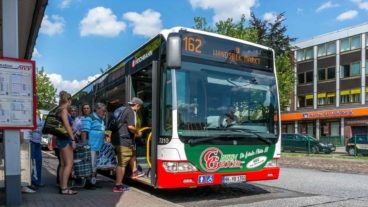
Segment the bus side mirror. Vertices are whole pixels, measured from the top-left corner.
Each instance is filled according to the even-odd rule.
[[[181,67],[181,38],[179,33],[172,33],[168,35],[166,51],[167,65],[168,67],[176,69]]]

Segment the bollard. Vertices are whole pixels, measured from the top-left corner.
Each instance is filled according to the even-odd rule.
[[[356,158],[357,157],[357,153],[356,140],[356,134],[354,137],[354,157]]]

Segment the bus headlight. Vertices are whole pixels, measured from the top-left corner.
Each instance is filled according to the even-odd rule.
[[[278,167],[278,164],[277,159],[273,159],[269,161],[268,161],[265,166],[265,168],[274,168]]]
[[[163,166],[166,171],[169,172],[191,172],[198,171],[196,167],[192,164],[188,162],[163,162]]]

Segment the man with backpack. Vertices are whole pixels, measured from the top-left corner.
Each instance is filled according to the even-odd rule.
[[[144,173],[137,170],[136,160],[135,155],[135,145],[134,136],[139,137],[143,134],[136,128],[137,118],[136,112],[142,107],[143,102],[140,98],[134,97],[128,104],[130,105],[125,108],[117,108],[121,111],[117,117],[116,114],[114,120],[110,121],[109,128],[112,132],[112,142],[116,150],[118,163],[116,169],[116,181],[112,192],[124,192],[124,188],[122,182],[125,172],[126,165],[127,166],[129,162],[133,171],[132,179],[145,175]],[[113,123],[118,123],[116,124],[110,124]]]

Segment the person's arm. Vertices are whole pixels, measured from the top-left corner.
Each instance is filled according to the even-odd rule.
[[[81,140],[83,144],[86,144],[87,143],[87,139],[88,133],[83,131],[81,133]]]
[[[90,117],[86,117],[82,119],[82,124],[81,131],[82,129],[81,135],[82,143],[85,144],[87,143],[88,135],[89,130],[90,132],[92,120]]]
[[[139,137],[143,134],[133,125],[129,125],[128,128],[131,133],[133,133],[138,137]]]
[[[138,130],[135,126],[135,118],[134,113],[135,112],[131,111],[127,114],[127,120],[128,130],[132,133],[133,133],[138,137],[139,137],[143,134],[142,133],[138,131]]]
[[[66,109],[63,109],[61,112],[61,117],[63,124],[67,131],[70,137],[75,144],[75,140],[72,128],[69,123],[68,118],[68,113]]]

